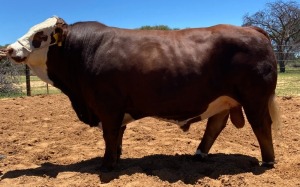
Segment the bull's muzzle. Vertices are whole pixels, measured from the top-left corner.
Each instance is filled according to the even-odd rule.
[[[26,59],[26,57],[13,56],[14,50],[12,47],[8,46],[7,48],[0,49],[0,60],[4,59],[5,58],[10,58],[14,60],[14,62],[24,62]]]

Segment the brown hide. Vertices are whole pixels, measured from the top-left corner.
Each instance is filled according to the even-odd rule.
[[[121,145],[124,128],[120,128],[125,113],[130,114],[133,118],[137,119],[147,116],[154,116],[174,120],[184,120],[189,119],[193,122],[201,119],[200,115],[206,111],[210,103],[222,96],[228,96],[239,103],[238,107],[213,116],[209,121],[207,130],[198,150],[207,153],[218,135],[225,126],[229,113],[234,124],[238,127],[244,126],[244,119],[242,115],[242,107],[260,143],[263,161],[268,162],[274,162],[274,156],[270,127],[272,122],[269,113],[268,105],[269,99],[274,94],[277,78],[277,71],[276,62],[269,39],[260,29],[225,25],[219,25],[207,28],[189,29],[174,31],[151,31],[131,30],[108,27],[96,22],[82,22],[68,26],[64,25],[62,46],[55,45],[50,47],[48,54],[47,68],[49,77],[55,85],[68,95],[79,118],[87,124],[94,125],[101,121],[103,126],[103,133],[106,144],[106,149],[103,164],[105,168],[110,169],[115,165],[121,153]],[[187,130],[190,123],[182,128]]]
[[[196,116],[205,111],[209,103],[221,95],[227,95],[241,103],[247,101],[243,96],[243,92],[248,92],[253,89],[254,94],[260,93],[268,98],[274,90],[276,83],[276,64],[269,41],[265,36],[253,29],[223,25],[202,29],[190,29],[178,31],[150,31],[128,30],[112,28],[93,22],[86,22],[73,25],[68,28],[69,33],[62,48],[58,49],[50,49],[48,63],[49,75],[55,84],[63,90],[68,90],[82,99],[90,108],[98,113],[114,112],[118,110],[129,113],[138,118],[145,116],[157,116],[179,120]]]

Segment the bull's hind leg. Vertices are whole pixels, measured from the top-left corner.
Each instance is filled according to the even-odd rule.
[[[226,110],[213,116],[208,119],[207,126],[202,140],[197,149],[195,156],[197,160],[201,160],[205,157],[206,157],[210,149],[218,136],[224,128],[226,125],[229,116],[229,112],[230,111]]]
[[[261,165],[269,167],[273,167],[274,163],[275,156],[274,155],[274,151],[272,139],[272,127],[271,129],[272,122],[271,118],[269,114],[269,111],[267,106],[260,107],[256,106],[256,107],[249,108],[251,107],[245,107],[245,112],[249,122],[259,143],[261,151],[262,158],[263,164]]]

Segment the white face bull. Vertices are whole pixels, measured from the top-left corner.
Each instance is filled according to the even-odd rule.
[[[55,44],[55,39],[53,42],[53,37],[50,36],[53,35],[58,18],[57,17],[53,17],[48,19],[41,23],[34,26],[23,36],[14,43],[7,47],[8,52],[7,56],[9,57],[11,61],[18,63],[24,63],[28,65],[36,74],[39,77],[44,81],[48,83],[52,84],[52,82],[49,78],[47,74],[47,67],[46,63],[47,59],[47,55],[49,48],[52,44]]]

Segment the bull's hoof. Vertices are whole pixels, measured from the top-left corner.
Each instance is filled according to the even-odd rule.
[[[207,157],[203,157],[200,155],[194,155],[193,157],[193,161],[199,162],[203,162],[206,161]]]
[[[179,127],[185,132],[187,132],[189,130],[190,126],[189,122],[188,124],[186,124],[182,126]]]
[[[276,163],[273,162],[262,162],[261,165],[261,167],[264,167],[270,169],[274,168],[274,164]]]
[[[207,153],[203,153],[199,150],[197,150],[193,158],[194,161],[205,161],[207,159],[208,155]]]

